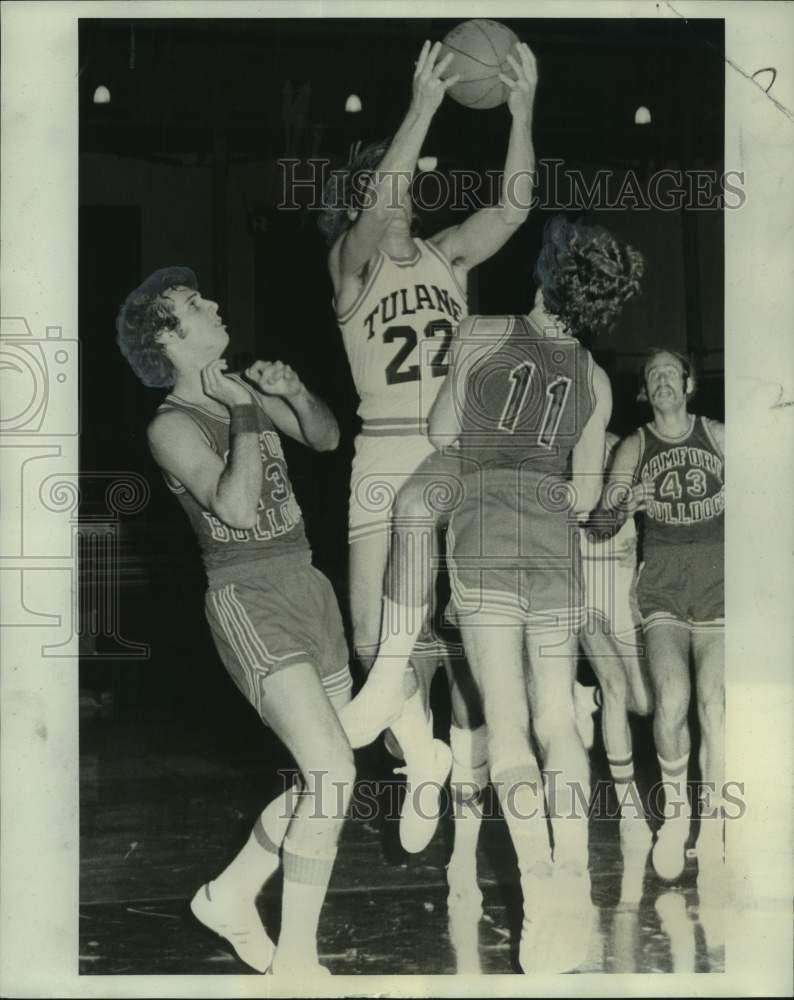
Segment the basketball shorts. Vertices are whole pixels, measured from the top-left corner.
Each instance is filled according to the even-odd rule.
[[[518,474],[516,470],[485,470],[481,476],[467,476],[465,498],[453,513],[448,531],[448,558],[451,586],[450,616],[458,625],[475,624],[482,615],[519,624],[532,632],[578,631],[584,620],[584,597],[577,525],[567,506],[567,494],[560,479],[534,474]]]
[[[597,618],[612,635],[619,635],[634,632],[641,624],[636,592],[636,537],[621,539],[619,532],[614,538],[595,544],[582,537],[581,542],[581,553],[587,618]]]
[[[348,649],[336,596],[328,579],[312,565],[281,561],[263,572],[263,560],[255,560],[211,577],[205,600],[206,614],[218,653],[236,685],[262,718],[266,720],[267,678],[298,663],[308,662],[313,665],[330,700],[341,707],[349,696],[352,685],[348,664]]]
[[[722,628],[724,624],[724,545],[711,543],[672,544],[665,546],[655,546],[647,552],[638,574],[637,596],[644,629],[663,623],[682,625],[694,630],[710,630]]]
[[[351,544],[358,539],[378,535],[382,536],[385,553],[388,544],[389,526],[393,503],[402,485],[435,450],[426,435],[418,434],[392,436],[361,433],[355,439],[355,452],[352,465],[349,511],[349,540]]]
[[[351,475],[349,514],[349,541],[351,545],[366,538],[369,544],[368,555],[371,580],[380,582],[372,598],[380,602],[388,559],[391,520],[394,502],[400,490],[428,457],[438,454],[425,434],[389,434],[372,432],[357,435]],[[442,625],[428,623],[413,649],[412,659],[424,659],[436,665],[441,655],[460,654],[459,645],[441,633]]]

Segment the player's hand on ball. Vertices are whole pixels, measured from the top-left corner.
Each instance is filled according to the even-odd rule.
[[[437,62],[442,43],[437,42],[432,45],[426,40],[417,61],[413,79],[413,105],[418,111],[432,115],[439,107],[447,90],[461,78],[457,73],[443,80],[443,75],[453,58],[453,52],[449,53]]]
[[[252,400],[249,392],[237,382],[231,379],[224,373],[229,364],[223,359],[218,359],[205,366],[201,372],[202,387],[205,394],[230,407],[249,404]]]
[[[514,118],[531,116],[538,78],[535,56],[525,42],[521,42],[516,45],[517,58],[509,53],[506,57],[515,75],[513,78],[501,73],[498,78],[509,88],[508,106]]]
[[[295,395],[302,389],[302,384],[296,373],[287,365],[279,361],[274,362],[256,361],[245,372],[246,377],[256,384],[259,389],[266,394],[284,397],[290,397]]]

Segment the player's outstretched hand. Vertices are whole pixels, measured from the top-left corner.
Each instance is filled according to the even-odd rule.
[[[202,387],[205,394],[230,407],[249,404],[252,400],[249,392],[241,385],[224,374],[228,364],[225,359],[218,359],[205,366],[201,372]]]
[[[538,79],[537,67],[535,57],[528,45],[521,41],[515,46],[517,58],[510,54],[506,57],[516,75],[512,78],[500,72],[499,78],[509,89],[508,106],[514,118],[526,118],[531,116]]]
[[[447,90],[460,79],[460,75],[456,74],[443,79],[443,75],[453,58],[453,52],[449,53],[439,61],[438,56],[441,49],[441,43],[437,42],[432,45],[429,41],[425,41],[416,64],[413,80],[413,91],[412,104],[415,110],[432,116],[440,105]]]
[[[244,373],[261,391],[269,395],[284,397],[293,397],[302,389],[302,384],[297,374],[287,365],[279,361],[272,362],[257,360]]]

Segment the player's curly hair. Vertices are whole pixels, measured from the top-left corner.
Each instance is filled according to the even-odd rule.
[[[160,333],[171,330],[179,331],[179,320],[173,313],[171,303],[162,297],[162,293],[171,288],[180,287],[197,288],[197,280],[193,271],[185,267],[166,267],[153,273],[141,285],[128,295],[119,312],[116,322],[117,342],[122,353],[138,377],[147,387],[164,388],[174,384],[174,368],[156,338]]]
[[[343,232],[352,225],[347,212],[361,207],[362,196],[370,176],[380,163],[389,147],[391,139],[377,141],[362,147],[358,143],[354,148],[348,161],[344,166],[333,171],[323,190],[322,200],[323,210],[319,216],[317,222],[319,228],[329,246],[333,244]]]
[[[545,225],[543,245],[535,266],[534,276],[542,291],[544,305],[548,312],[558,317],[572,334],[592,337],[613,327],[627,302],[641,291],[641,281],[644,271],[644,259],[641,253],[602,227],[569,222],[562,216],[554,216]]]

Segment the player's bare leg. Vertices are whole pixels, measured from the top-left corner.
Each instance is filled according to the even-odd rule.
[[[619,649],[626,678],[628,683],[627,702],[629,711],[641,716],[650,716],[654,709],[654,698],[648,659],[644,652],[644,641],[641,629],[637,628],[630,631],[616,635],[615,639]]]
[[[363,745],[373,740],[399,718],[411,689],[405,686],[403,673],[430,615],[438,554],[438,527],[451,508],[450,499],[461,495],[457,463],[435,453],[428,457],[401,489],[395,501],[392,513],[388,554],[373,551],[373,543],[369,544],[367,556],[389,561],[385,573],[385,596],[381,612],[375,613],[372,591],[363,592],[360,582],[350,596],[362,604],[360,633],[366,632],[366,653],[370,653],[373,635],[377,644],[377,654],[364,686],[346,711],[346,727],[355,745]],[[370,563],[365,574],[371,586],[375,572]],[[357,553],[355,565],[351,562],[351,576],[361,564]],[[354,635],[357,616],[354,612]]]
[[[663,796],[657,798],[662,808],[664,820],[653,849],[654,868],[660,877],[671,881],[679,876],[685,864],[685,845],[689,836],[691,812],[687,791],[687,776],[691,742],[687,721],[691,693],[689,673],[690,632],[686,625],[666,622],[655,624],[646,629],[645,635],[655,699],[654,736],[661,773]]]
[[[619,639],[609,631],[609,625],[599,616],[592,614],[580,636],[580,640],[598,680],[602,701],[602,733],[611,776],[614,783],[620,811],[620,841],[626,867],[638,861],[634,868],[646,857],[651,845],[651,832],[646,820],[634,774],[633,749],[628,713],[631,696],[624,654]],[[633,880],[636,889],[638,880]]]
[[[577,727],[573,693],[576,668],[577,638],[568,634],[527,632],[526,640],[529,663],[528,687],[533,730],[541,751],[547,802],[554,843],[552,884],[538,900],[535,918],[522,942],[522,966],[538,961],[535,952],[542,951],[549,967],[560,971],[576,968],[586,957],[594,921],[588,866],[588,819],[590,792],[589,761]]]
[[[208,927],[229,940],[242,959],[262,973],[268,970],[274,960],[274,947],[261,924],[254,901],[264,883],[279,867],[279,850],[283,850],[284,880],[281,935],[275,961],[282,971],[302,963],[317,969],[316,930],[336,850],[336,845],[355,777],[352,753],[313,665],[301,662],[261,680],[263,717],[294,757],[302,775],[300,789],[290,788],[267,806],[242,851],[215,880],[200,888],[191,902],[192,913]]]
[[[450,747],[453,759],[450,781],[453,821],[453,850],[447,867],[449,934],[455,953],[457,972],[475,974],[481,972],[479,956],[479,922],[482,916],[482,895],[477,878],[477,848],[483,815],[483,795],[489,779],[487,736],[479,691],[466,658],[446,656],[444,661],[450,692],[452,716],[450,734]]]
[[[722,792],[724,785],[724,637],[722,632],[704,632],[693,632],[692,642],[695,668],[697,708],[701,732],[701,743],[699,759],[701,776],[706,788],[698,841],[698,858],[701,873],[720,866],[724,858],[724,830]]]
[[[283,844],[283,863],[284,879],[281,930],[272,969],[275,974],[288,974],[318,967],[316,939],[318,922],[336,854],[337,844],[355,780],[353,755],[334,708],[328,699],[313,664],[297,664],[264,680],[263,701],[266,721],[292,754],[301,773],[303,789]]]
[[[460,625],[468,661],[481,693],[486,724],[489,769],[516,853],[524,900],[525,926],[529,923],[535,899],[547,892],[552,870],[550,847],[544,814],[543,787],[541,774],[530,744],[529,710],[524,663],[524,630],[521,624],[506,621],[504,617],[489,618],[483,611]],[[525,972],[538,968],[522,964]],[[543,956],[529,956],[534,962]]]

